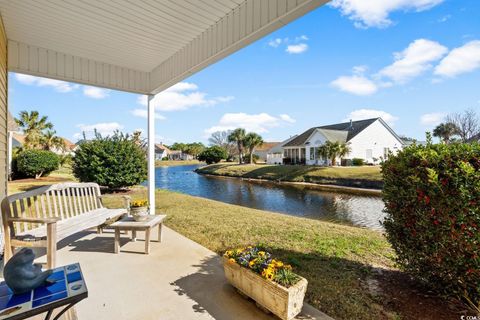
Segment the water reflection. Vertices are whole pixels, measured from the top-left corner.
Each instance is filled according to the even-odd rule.
[[[198,166],[161,167],[156,169],[156,187],[171,190],[233,204],[259,209],[279,212],[297,216],[347,223],[373,229],[381,230],[380,220],[384,218],[383,207],[383,202],[379,197],[353,195],[334,192],[324,192],[301,186],[294,186],[276,185],[268,183],[250,182],[238,179],[211,177],[199,175],[192,171]]]

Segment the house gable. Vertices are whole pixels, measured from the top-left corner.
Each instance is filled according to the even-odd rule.
[[[383,120],[379,119],[368,126],[349,141],[351,151],[347,158],[360,158],[365,159],[370,162],[374,157],[378,159],[385,156],[386,149],[391,152],[395,152],[403,148],[403,143],[388,125]]]

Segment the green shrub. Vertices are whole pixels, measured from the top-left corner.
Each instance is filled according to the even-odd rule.
[[[224,159],[225,159],[229,156],[228,155],[225,149],[221,147],[217,146],[213,146],[207,148],[198,155],[198,159],[199,161],[203,161],[209,164],[217,163]]]
[[[387,216],[384,223],[388,239],[396,252],[398,264],[408,272],[448,295],[463,298],[472,306],[480,303],[480,144],[442,144],[434,145],[430,143],[425,146],[412,145],[385,161],[382,166],[384,181],[383,197],[385,202]]]
[[[355,166],[363,166],[364,164],[364,159],[360,158],[353,158],[352,161],[352,165]]]
[[[113,136],[104,138],[99,135],[93,140],[83,142],[75,152],[72,168],[74,176],[81,182],[95,182],[110,189],[119,189],[139,184],[143,182],[147,177],[147,162],[145,150],[129,136],[117,132]]]
[[[42,150],[31,149],[19,152],[14,163],[15,167],[15,171],[21,176],[26,177],[33,177],[37,179],[50,173],[55,170],[59,168],[59,157],[54,153],[50,151]]]

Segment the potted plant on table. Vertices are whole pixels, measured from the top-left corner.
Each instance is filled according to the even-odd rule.
[[[134,220],[137,221],[145,221],[148,217],[148,202],[145,198],[140,200],[136,200],[131,203],[130,209],[130,213]]]
[[[258,247],[250,246],[246,248],[226,251],[223,257],[223,263],[226,278],[239,292],[255,300],[258,305],[285,320],[293,319],[302,309],[304,298],[308,283],[306,279],[294,273],[291,266],[272,258],[271,254]]]

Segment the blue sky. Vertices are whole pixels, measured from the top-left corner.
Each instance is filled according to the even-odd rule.
[[[158,96],[156,101],[157,115],[156,126],[157,140],[168,144],[177,141],[187,142],[198,141],[206,142],[210,132],[242,126],[259,133],[268,141],[280,141],[311,127],[346,120],[382,116],[397,133],[420,139],[449,113],[472,108],[480,113],[480,0],[335,0],[196,74]],[[10,73],[9,84],[9,107],[14,116],[21,110],[37,110],[48,117],[54,124],[58,134],[74,141],[81,137],[81,131],[91,132],[95,128],[107,135],[115,129],[127,132],[146,128],[144,99],[138,95]]]

